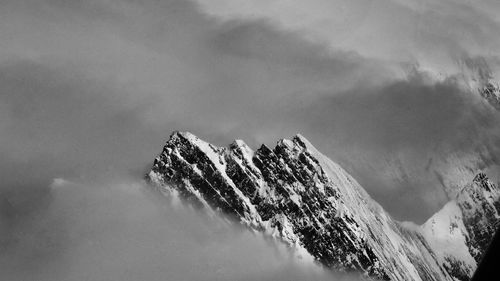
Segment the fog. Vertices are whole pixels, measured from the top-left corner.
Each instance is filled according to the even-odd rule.
[[[211,217],[199,210],[194,210],[168,198],[161,198],[139,182],[122,181],[118,182],[112,181],[97,183],[93,185],[77,183],[58,178],[50,186],[50,202],[47,209],[27,217],[22,224],[16,225],[8,233],[2,232],[2,250],[0,254],[0,270],[3,280],[197,280],[355,280],[356,276],[329,272],[314,263],[310,257],[303,256],[273,238],[265,238],[260,234],[251,232],[237,223],[229,223],[227,218]]]

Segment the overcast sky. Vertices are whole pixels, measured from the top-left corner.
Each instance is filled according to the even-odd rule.
[[[440,0],[436,1],[386,0],[245,1],[241,0],[158,1],[108,0],[0,0],[0,210],[2,231],[7,231],[53,203],[50,186],[55,177],[90,183],[109,179],[141,177],[173,130],[189,131],[221,147],[239,137],[255,148],[261,143],[272,145],[279,139],[301,133],[326,154],[343,166],[396,218],[421,223],[449,200],[443,185],[448,185],[446,177],[458,165],[469,167],[473,174],[482,169],[494,174],[498,169],[500,150],[499,114],[476,94],[476,88],[487,79],[500,81],[500,5],[498,1]]]

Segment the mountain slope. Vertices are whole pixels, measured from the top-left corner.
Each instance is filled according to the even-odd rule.
[[[264,145],[254,151],[241,140],[234,141],[228,148],[216,147],[189,133],[174,132],[155,161],[146,178],[166,195],[174,193],[195,206],[222,211],[233,216],[250,227],[278,236],[286,242],[303,248],[324,265],[340,270],[360,270],[367,276],[387,280],[468,280],[493,234],[494,226],[499,217],[498,189],[483,177],[475,179],[473,184],[462,191],[453,206],[447,206],[421,227],[409,227],[393,220],[364,190],[345,170],[322,154],[306,139],[300,135],[279,141],[274,150]],[[486,230],[476,231],[473,226],[480,223]],[[453,239],[445,242],[448,233]],[[453,232],[456,224],[460,232]]]

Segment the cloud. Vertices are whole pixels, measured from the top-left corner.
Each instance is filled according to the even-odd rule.
[[[381,60],[390,65],[412,62],[418,62],[422,68],[436,75],[444,75],[456,74],[460,72],[456,61],[465,55],[472,56],[483,56],[489,59],[497,74],[499,67],[498,61],[500,42],[499,38],[500,22],[497,15],[491,12],[500,9],[498,2],[488,0],[471,2],[467,1],[425,1],[403,0],[384,1],[362,0],[350,1],[340,0],[328,1],[324,0],[304,1],[254,1],[250,3],[246,1],[217,0],[213,1],[198,0],[204,11],[217,18],[224,20],[245,19],[249,20],[266,19],[287,30],[292,30],[300,33],[302,37],[312,41],[326,42],[331,48],[353,51],[363,56]]]
[[[34,215],[22,225],[11,229],[10,236],[2,236],[3,240],[10,239],[16,242],[7,244],[0,254],[0,266],[2,277],[11,280],[183,280],[355,280],[353,275],[341,275],[328,272],[309,260],[299,259],[295,253],[283,245],[237,226],[229,224],[221,218],[208,218],[201,213],[180,205],[172,206],[166,198],[159,199],[139,183],[131,182],[104,182],[95,185],[81,184],[58,178],[53,183],[59,187],[51,190],[51,203],[43,213]]]

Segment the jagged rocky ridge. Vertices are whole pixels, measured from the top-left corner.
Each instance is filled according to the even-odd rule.
[[[500,190],[488,180],[484,174],[477,175],[470,185],[463,188],[453,200],[421,226],[397,222],[384,211],[346,171],[318,151],[310,142],[300,135],[279,141],[274,150],[264,145],[254,151],[241,140],[236,140],[227,148],[216,147],[189,133],[174,132],[155,161],[151,170],[145,178],[167,195],[173,194],[198,207],[227,213],[250,227],[278,237],[288,243],[304,249],[325,266],[340,270],[359,270],[369,277],[386,280],[469,280],[494,233],[500,217]]]

